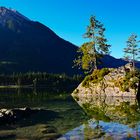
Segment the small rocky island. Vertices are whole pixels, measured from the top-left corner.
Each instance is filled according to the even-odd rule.
[[[91,98],[95,96],[108,96],[127,97],[136,97],[139,90],[138,91],[139,83],[139,73],[136,69],[136,71],[134,71],[131,63],[129,63],[124,66],[117,68],[104,68],[100,70],[94,70],[94,72],[90,75],[86,76],[82,83],[73,91],[72,95],[76,101],[82,100],[86,98]]]

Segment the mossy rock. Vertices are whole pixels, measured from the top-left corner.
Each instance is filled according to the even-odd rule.
[[[110,69],[106,68],[105,68],[98,70],[94,70],[92,74],[85,77],[85,78],[82,83],[82,86],[85,87],[89,87],[89,84],[90,82],[94,84],[99,83],[102,79],[103,81],[104,76],[108,74],[110,71]]]

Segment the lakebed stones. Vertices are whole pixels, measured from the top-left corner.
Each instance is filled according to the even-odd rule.
[[[39,118],[41,117],[42,121],[45,121],[46,122],[57,117],[58,115],[58,113],[52,110],[38,108],[34,108],[24,107],[26,108],[22,108],[6,109],[0,109],[0,125],[11,124],[16,124],[18,121],[25,120],[32,124],[33,123],[37,123]],[[31,120],[33,121],[30,121]]]
[[[56,128],[53,126],[52,126],[45,124],[37,124],[35,125],[27,126],[23,127],[15,128],[17,129],[4,130],[0,131],[0,140],[14,139],[19,140],[55,140],[61,136],[60,132],[59,134],[57,128]]]
[[[12,123],[18,120],[22,119],[31,115],[31,114],[36,112],[40,110],[35,109],[37,110],[33,110],[27,107],[24,108],[10,109],[0,109],[0,124],[11,123]]]
[[[58,133],[58,129],[53,126],[47,125],[45,126],[44,124],[44,128],[41,130],[40,128],[39,131],[40,129],[43,136],[44,137],[40,140],[54,140],[60,137],[62,135]]]

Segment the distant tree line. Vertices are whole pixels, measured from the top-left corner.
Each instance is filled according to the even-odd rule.
[[[62,89],[66,88],[71,90],[72,89],[73,91],[73,87],[76,87],[82,80],[83,79],[81,75],[75,75],[72,77],[70,77],[65,74],[51,74],[44,72],[43,73],[39,72],[35,73],[36,72],[30,72],[26,73],[14,73],[9,75],[5,74],[0,74],[0,86],[15,85],[20,86],[24,86],[26,85],[33,88],[49,88],[56,89],[54,88]]]

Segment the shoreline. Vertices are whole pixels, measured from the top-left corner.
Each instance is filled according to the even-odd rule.
[[[0,89],[8,88],[9,89],[15,88],[13,89],[18,88],[16,89],[21,88],[34,88],[33,85],[25,85],[21,86],[15,85],[7,85],[3,86],[0,86]]]

